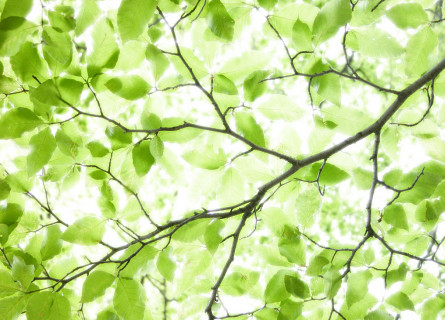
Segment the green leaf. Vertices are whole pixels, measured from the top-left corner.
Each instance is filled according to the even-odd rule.
[[[12,264],[12,275],[14,279],[18,281],[20,285],[22,290],[25,291],[27,290],[31,282],[34,278],[34,265],[27,265],[20,257],[16,256],[14,256]]]
[[[210,222],[210,223],[206,228],[204,235],[204,238],[207,249],[213,254],[216,250],[220,244],[223,239],[221,235],[220,234],[221,230],[224,228],[225,224],[220,220],[214,220]]]
[[[52,79],[46,81],[41,84],[36,88],[30,91],[31,95],[31,99],[36,100],[41,103],[46,104],[50,106],[57,106],[61,105],[65,106],[67,105],[62,104],[61,97],[60,93],[53,80]]]
[[[218,74],[214,76],[213,84],[213,88],[214,92],[217,92],[230,95],[237,95],[238,93],[237,87],[235,85],[230,79],[223,75],[219,74]]]
[[[32,76],[34,76],[42,81],[48,77],[47,65],[41,57],[36,47],[30,42],[25,42],[20,48],[16,55],[15,55],[10,58],[11,66],[14,72],[23,82],[31,84],[35,84],[36,82]]]
[[[114,282],[115,278],[112,274],[102,271],[94,271],[88,275],[83,284],[82,291],[82,295],[81,302],[85,303],[94,301],[95,299],[104,295],[107,288]]]
[[[162,127],[162,122],[160,118],[154,113],[148,112],[143,112],[141,115],[141,119],[140,121],[143,128],[147,130],[151,130],[158,129]]]
[[[331,299],[335,297],[340,288],[342,283],[342,279],[341,275],[337,269],[333,267],[330,267],[328,271],[326,272],[324,276],[325,294],[327,298],[327,299]]]
[[[313,25],[314,43],[317,44],[326,40],[330,38],[335,35],[340,27],[346,25],[350,20],[352,16],[350,4],[348,0],[333,0],[325,3],[324,5],[315,18]]]
[[[387,303],[395,307],[400,311],[406,310],[410,310],[414,311],[414,305],[413,303],[406,294],[402,292],[399,292],[392,295],[388,298],[386,300]]]
[[[134,146],[132,152],[133,165],[134,165],[136,173],[140,176],[143,176],[147,174],[152,166],[155,162],[155,160],[151,153],[150,148],[151,141],[144,140],[140,143]]]
[[[309,288],[306,283],[297,277],[288,275],[285,275],[285,278],[284,278],[286,290],[293,295],[302,299],[307,299],[310,295]]]
[[[79,152],[79,145],[72,140],[63,130],[59,129],[56,134],[55,138],[57,146],[61,152],[73,158],[74,159],[76,158]]]
[[[92,216],[86,216],[77,220],[66,229],[61,238],[66,241],[77,244],[86,245],[94,245],[100,242],[105,232],[105,222],[102,220]]]
[[[209,221],[201,220],[196,220],[194,221],[188,222],[186,225],[182,226],[179,230],[175,232],[172,238],[179,241],[186,242],[191,242],[196,240],[202,237],[206,231]]]
[[[406,58],[405,71],[408,76],[413,77],[418,77],[429,69],[435,59],[435,55],[437,54],[438,38],[434,31],[429,27],[425,27],[420,30],[408,40],[408,43],[406,47]]]
[[[224,173],[221,179],[221,182],[217,192],[217,197],[220,202],[223,206],[241,202],[244,200],[244,182],[237,170],[230,166]]]
[[[293,26],[292,31],[292,39],[294,47],[299,51],[311,51],[313,50],[312,41],[312,33],[308,25],[300,20],[301,19],[297,19]]]
[[[18,138],[25,132],[30,131],[34,129],[44,122],[38,117],[29,109],[18,107],[20,108],[15,108],[4,113],[0,119],[0,139],[11,139]]]
[[[27,157],[27,172],[28,176],[32,176],[40,170],[49,162],[56,147],[56,141],[51,133],[50,128],[46,128],[35,135],[31,138],[29,144],[31,149]]]
[[[125,260],[131,256],[132,257],[128,264],[122,265],[119,269],[119,275],[122,277],[126,277],[133,278],[141,268],[148,266],[147,262],[154,259],[158,253],[158,250],[152,246],[148,245],[144,245],[141,249],[141,244],[134,244],[129,247],[119,259]]]
[[[270,9],[273,8],[278,1],[279,0],[258,0],[258,4],[262,7],[266,9]]]
[[[321,205],[321,198],[316,187],[311,186],[301,192],[300,193],[297,199],[295,208],[296,208],[297,219],[298,223],[304,226],[310,226],[314,223],[316,214],[319,212]]]
[[[398,40],[392,37],[386,32],[379,29],[369,27],[361,30],[353,30],[348,33],[346,40],[346,46],[355,51],[357,51],[365,56],[377,58],[396,58],[404,53],[404,48],[400,44]]]
[[[445,307],[445,300],[442,298],[438,297],[434,297],[425,301],[422,307],[421,315],[421,319],[424,320],[437,319],[437,317],[440,311],[442,311]]]
[[[286,290],[284,279],[287,273],[285,270],[281,270],[274,274],[274,275],[268,282],[265,291],[264,295],[266,303],[270,303],[283,301],[287,299],[291,294]]]
[[[156,264],[158,270],[163,277],[167,280],[172,281],[174,278],[176,268],[176,264],[171,258],[169,252],[170,250],[164,249],[166,250],[161,251],[159,254]]]
[[[336,166],[329,163],[326,163],[323,168],[319,181],[320,185],[334,185],[339,183],[349,178],[349,174],[344,171]],[[321,163],[316,163],[312,165],[311,170],[312,177],[316,178],[321,167]]]
[[[18,294],[6,297],[0,299],[0,314],[2,315],[2,319],[7,320],[13,320],[18,318],[18,317],[23,311],[26,305],[26,295],[25,295],[21,293],[19,294]]]
[[[310,276],[317,276],[322,274],[323,272],[323,267],[328,264],[329,264],[330,261],[326,257],[321,255],[316,255],[310,262],[308,268],[307,266],[306,274]]]
[[[299,302],[295,302],[291,300],[287,300],[283,302],[282,302],[280,306],[280,309],[277,320],[288,320],[297,319],[298,316],[302,313],[303,307],[303,303]]]
[[[150,86],[144,79],[137,75],[131,75],[127,76],[122,76],[108,80],[105,85],[110,91],[122,98],[129,100],[136,100],[141,98],[145,96],[150,90]]]
[[[235,115],[236,124],[237,128],[245,138],[260,147],[265,147],[265,140],[263,131],[251,114],[243,112],[236,112]]]
[[[376,310],[367,314],[365,318],[363,319],[368,320],[393,320],[394,318],[388,313],[384,311],[380,310]]]
[[[42,243],[42,246],[40,250],[40,254],[43,261],[49,260],[56,256],[61,252],[63,245],[63,241],[61,241],[62,232],[58,225],[52,225],[47,227],[46,228],[46,232],[45,237]]]
[[[358,167],[353,170],[353,179],[356,186],[361,190],[368,190],[370,189],[372,184],[373,174],[371,171]]]
[[[19,50],[21,45],[26,41],[28,36],[35,30],[36,25],[25,19],[21,17],[14,16],[10,16],[0,21],[0,56],[12,56],[16,54]]]
[[[111,143],[112,149],[115,150],[125,147],[130,144],[132,143],[132,133],[125,132],[121,127],[115,126],[113,127],[107,127],[105,131],[106,136],[108,137]]]
[[[225,165],[227,161],[227,158],[222,148],[221,148],[216,151],[209,145],[201,150],[191,151],[186,152],[183,157],[187,162],[196,167],[209,170],[215,170]]]
[[[57,292],[41,292],[33,293],[30,298],[26,309],[26,313],[27,319],[31,319],[60,320],[67,320],[71,319],[71,309],[69,300],[61,295]]]
[[[392,7],[388,10],[386,14],[391,21],[398,27],[404,29],[411,28],[415,28],[420,25],[428,22],[428,16],[420,4],[415,2],[409,3],[404,3],[396,5]]]
[[[64,32],[68,32],[74,29],[76,25],[76,21],[74,19],[74,8],[69,6],[60,6],[55,8],[55,11],[48,11],[48,18],[51,26]]]
[[[113,68],[117,61],[119,54],[119,48],[116,42],[115,35],[114,37],[115,32],[110,21],[104,18],[95,23],[92,34],[93,44],[91,52],[86,58],[88,74],[91,78],[105,68]]]
[[[11,188],[8,183],[4,180],[0,179],[0,200],[3,200],[8,198],[9,194],[10,194]]]
[[[156,161],[160,161],[162,158],[164,150],[164,145],[161,139],[157,134],[151,141],[150,144],[150,152]]]
[[[32,7],[33,1],[34,0],[22,0],[20,1],[20,5],[17,5],[17,1],[13,0],[7,0],[4,4],[3,10],[1,14],[1,20],[3,20],[9,17],[15,16],[16,17],[26,17],[26,16],[30,11]]]
[[[360,302],[364,297],[368,291],[367,289],[369,281],[372,277],[372,276],[369,270],[365,270],[367,271],[362,271],[351,274],[349,278],[347,283],[346,300],[348,307],[350,307],[354,304]]]
[[[160,49],[155,46],[151,44],[148,44],[145,54],[148,61],[149,61],[153,71],[152,71],[156,82],[157,81],[162,77],[162,76],[168,68],[170,64],[168,59],[165,55]]]
[[[285,257],[289,262],[298,264],[298,265],[302,266],[306,264],[306,250],[304,241],[302,241],[295,228],[288,225],[285,225],[282,232],[280,239],[278,243],[279,249],[280,254]]]
[[[1,206],[0,209],[0,223],[9,226],[11,226],[19,222],[19,221],[23,214],[23,209],[21,205],[14,203],[7,203],[7,205],[5,206]]]
[[[330,73],[322,76],[316,77],[311,81],[311,88],[313,88],[317,94],[318,94],[323,98],[339,106],[341,105],[341,87],[340,80],[339,76],[334,74]]]
[[[266,91],[267,87],[267,82],[263,82],[259,83],[266,78],[268,74],[268,72],[264,71],[256,71],[252,73],[244,80],[243,86],[244,90],[244,99],[247,101],[253,101],[260,96]]]
[[[383,220],[387,223],[391,225],[396,228],[405,229],[403,230],[409,231],[409,227],[405,211],[403,206],[399,204],[392,204],[384,209],[383,216]]]
[[[221,285],[221,290],[230,295],[235,296],[241,296],[253,287],[258,281],[260,273],[256,271],[251,271],[247,269],[239,268],[240,271],[236,271],[227,276],[224,280]]]
[[[406,263],[401,263],[398,267],[397,269],[388,271],[386,279],[386,283],[389,288],[392,284],[393,284],[399,281],[402,281],[406,279],[406,275],[409,270],[409,269]]]
[[[7,77],[3,77],[1,78],[0,79],[0,93],[4,94],[8,94],[18,89],[18,84],[12,79]]]
[[[60,68],[66,68],[70,64],[72,57],[72,46],[71,39],[68,33],[61,32],[57,29],[50,27],[44,27],[42,35],[43,41],[43,55],[51,68],[58,69],[60,73]]]
[[[153,15],[157,4],[157,0],[123,0],[120,5],[118,10],[117,17],[117,23],[119,31],[121,38],[124,42],[129,40],[138,38],[146,28]]]
[[[207,6],[207,22],[210,29],[216,36],[229,41],[233,39],[235,21],[228,13],[225,7],[220,0],[211,0]]]
[[[122,278],[118,279],[116,289],[113,298],[113,304],[114,308],[119,316],[124,320],[139,320],[144,318],[145,304],[145,291],[142,287],[140,283],[135,280],[131,279],[125,279]]]
[[[87,147],[93,157],[103,157],[107,155],[110,151],[101,143],[97,141],[93,141],[89,143],[88,142]]]
[[[272,120],[294,121],[301,118],[304,113],[302,109],[298,107],[295,101],[284,95],[273,94],[267,96],[256,108],[265,116]]]
[[[80,9],[80,11],[77,17],[76,22],[75,33],[77,36],[82,34],[87,28],[95,22],[100,15],[100,9],[98,4],[96,0],[83,0]]]

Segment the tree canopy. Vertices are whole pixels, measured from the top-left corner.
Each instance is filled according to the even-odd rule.
[[[445,230],[442,214],[445,210],[445,72],[443,0],[318,0],[314,1],[272,0],[0,0],[0,319],[94,319],[101,320],[196,319],[281,320],[312,319],[384,320],[395,319],[435,319],[445,317],[444,273],[445,269]]]

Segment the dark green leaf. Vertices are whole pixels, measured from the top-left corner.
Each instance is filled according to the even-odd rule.
[[[293,295],[302,299],[307,299],[310,295],[309,288],[306,283],[297,277],[294,276],[286,275],[284,279],[285,283],[286,290]]]
[[[87,147],[93,157],[103,157],[109,153],[109,151],[104,145],[97,141],[93,141],[89,143],[88,142]]]

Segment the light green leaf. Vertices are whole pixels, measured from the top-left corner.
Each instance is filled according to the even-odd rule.
[[[204,235],[204,238],[207,249],[213,254],[216,250],[220,244],[223,239],[221,235],[220,234],[221,230],[224,228],[225,224],[220,220],[214,220],[210,222],[210,223],[206,228]]]
[[[80,9],[79,13],[76,20],[76,24],[75,33],[77,36],[82,34],[86,29],[96,21],[100,14],[100,9],[98,4],[96,0],[83,0]]]
[[[306,249],[304,241],[300,237],[295,227],[285,225],[279,240],[278,245],[280,254],[286,258],[290,262],[302,266],[306,264]]]
[[[287,300],[283,302],[282,302],[280,306],[280,309],[277,320],[286,320],[297,319],[298,316],[302,313],[303,307],[303,303],[299,302],[295,302],[291,300]]]
[[[406,294],[402,292],[399,292],[394,294],[388,298],[386,300],[387,303],[395,307],[400,311],[406,310],[410,310],[414,311],[414,305],[413,303]]]
[[[396,58],[403,54],[404,48],[400,44],[398,40],[392,37],[386,32],[374,27],[370,27],[359,30],[353,30],[348,33],[346,40],[346,46],[366,56],[377,58]]]
[[[144,79],[137,75],[130,75],[128,76],[122,76],[110,79],[104,84],[108,89],[115,94],[125,99],[130,100],[136,100],[141,98],[145,96],[149,92],[151,87]]]
[[[15,0],[7,0],[4,4],[3,10],[1,14],[1,20],[3,20],[9,17],[15,16],[16,17],[26,17],[26,16],[32,8],[33,0],[22,0],[20,1],[20,5],[17,5],[17,1]]]
[[[158,270],[165,279],[171,281],[174,279],[174,276],[176,268],[176,264],[171,258],[169,252],[171,250],[165,249],[159,253],[158,258],[156,264]]]
[[[341,286],[342,282],[341,274],[339,272],[336,268],[332,267],[331,266],[327,272],[326,272],[324,276],[325,294],[327,298],[327,299],[331,299],[335,297]]]
[[[197,220],[189,222],[188,223],[175,232],[172,238],[179,241],[186,242],[191,242],[196,240],[202,237],[206,231],[208,225],[210,221],[200,220]]]
[[[314,43],[317,44],[326,40],[330,38],[335,35],[340,27],[346,25],[350,21],[351,17],[351,9],[350,4],[348,0],[333,0],[326,2],[315,18],[313,26]]]
[[[392,270],[388,271],[387,275],[386,280],[387,287],[389,287],[393,284],[399,281],[402,281],[406,279],[406,275],[409,270],[409,269],[406,263],[401,263],[398,267],[397,269]]]
[[[49,162],[56,147],[56,141],[51,133],[50,128],[46,128],[35,135],[31,138],[29,143],[30,147],[30,151],[27,157],[27,172],[28,176],[32,176],[40,170]]]
[[[362,271],[351,274],[349,278],[347,283],[346,300],[348,307],[351,307],[352,305],[361,301],[368,291],[368,283],[372,276],[369,270],[365,270],[367,271]]]
[[[157,4],[157,0],[123,0],[120,5],[117,15],[117,23],[119,31],[121,38],[124,42],[129,40],[138,38],[146,28],[153,15]]]
[[[286,274],[289,274],[284,270],[280,270],[269,280],[267,285],[265,291],[264,295],[266,303],[270,303],[283,301],[287,299],[291,294],[286,290],[284,279]]]
[[[20,137],[24,132],[32,130],[44,122],[38,117],[29,109],[19,107],[8,111],[1,116],[0,121],[0,139],[12,139]]]
[[[384,209],[383,216],[383,220],[387,223],[391,225],[396,228],[405,229],[403,230],[409,231],[409,228],[407,219],[405,211],[403,206],[399,204],[392,204]]]
[[[296,201],[296,209],[297,219],[298,223],[304,226],[310,226],[314,223],[315,219],[315,215],[319,212],[321,204],[321,197],[316,187],[310,185],[308,188],[299,193],[298,197]]]
[[[161,139],[157,134],[151,141],[150,144],[150,152],[156,161],[160,161],[162,158],[164,150],[164,145]]]
[[[437,53],[438,38],[435,32],[429,27],[425,27],[420,30],[414,35],[410,38],[406,47],[406,58],[405,71],[408,76],[413,77],[417,77],[428,70],[435,61]]]
[[[79,145],[72,140],[63,130],[59,129],[56,134],[55,138],[57,146],[61,152],[73,158],[74,159],[76,158],[79,152]]]
[[[329,259],[324,256],[320,255],[316,255],[310,262],[308,268],[307,266],[306,274],[310,276],[317,276],[322,274],[323,272],[323,267],[328,264],[330,263]]]
[[[320,176],[320,185],[334,185],[339,183],[349,178],[349,174],[344,171],[336,166],[329,163],[326,163],[323,168],[322,172]],[[312,177],[316,178],[321,167],[321,163],[316,163],[312,165],[311,170]]]
[[[122,260],[132,257],[128,264],[123,265],[118,269],[120,277],[126,277],[131,278],[135,277],[140,269],[148,266],[148,262],[154,259],[158,253],[158,250],[152,246],[148,245],[144,245],[141,249],[141,244],[134,244],[129,247],[120,258]]]
[[[68,242],[84,245],[94,245],[100,242],[105,232],[105,222],[102,220],[92,216],[86,216],[77,220],[66,229],[62,236],[62,239]]]
[[[47,78],[48,74],[46,63],[41,57],[38,52],[37,48],[30,42],[25,42],[20,48],[16,55],[15,55],[10,58],[11,66],[15,74],[24,82],[31,84],[35,84],[36,82],[32,76],[34,75],[36,77],[41,81]]]
[[[132,143],[132,133],[125,132],[121,127],[116,126],[114,127],[107,127],[105,131],[106,136],[108,137],[111,143],[113,151],[127,146],[128,145]]]
[[[170,63],[168,59],[165,55],[160,49],[155,46],[151,44],[150,43],[147,47],[145,54],[148,61],[149,61],[153,71],[152,70],[155,80],[156,81],[157,81],[161,78],[164,73],[168,68]]]
[[[94,271],[88,275],[83,284],[82,291],[82,295],[81,302],[85,303],[94,301],[95,299],[104,295],[107,288],[114,282],[115,278],[112,274],[102,271]]]
[[[380,310],[374,310],[366,315],[365,320],[393,320],[394,318],[388,313],[384,311]]]
[[[215,170],[225,165],[227,161],[227,158],[222,148],[221,148],[216,151],[209,145],[201,150],[195,150],[186,152],[183,157],[187,162],[196,167],[209,170]]]
[[[214,76],[213,84],[213,88],[214,92],[217,92],[230,95],[237,95],[238,93],[237,87],[235,85],[230,79],[223,75],[219,74],[218,74]]]
[[[60,73],[60,68],[66,68],[70,64],[72,57],[72,44],[71,39],[68,33],[64,33],[59,31],[61,29],[57,29],[50,27],[45,27],[42,34],[43,42],[43,54],[46,60],[50,66],[54,69],[58,68]]]
[[[246,101],[253,101],[260,96],[266,91],[267,87],[267,83],[265,82],[259,82],[261,81],[267,77],[268,73],[269,72],[263,71],[256,71],[252,73],[244,80],[243,86],[244,90],[244,97]]]
[[[132,152],[133,165],[134,165],[136,173],[140,176],[143,176],[147,174],[152,166],[156,162],[150,151],[150,147],[151,141],[145,140],[140,143],[134,146]]]
[[[45,238],[42,243],[42,246],[40,250],[40,254],[43,261],[49,260],[56,256],[62,251],[63,241],[61,241],[62,232],[58,225],[52,225],[47,227],[46,226],[46,231]]]
[[[21,45],[26,41],[28,36],[35,30],[36,25],[25,19],[21,17],[14,16],[10,16],[0,21],[0,56],[12,56],[16,54],[19,50]]]
[[[46,291],[42,292],[33,293],[30,298],[26,309],[26,313],[27,319],[32,320],[36,319],[55,320],[67,320],[71,319],[71,309],[69,300],[61,295],[57,292],[51,292]]]
[[[299,51],[311,51],[313,50],[312,41],[312,33],[308,25],[300,20],[301,19],[297,19],[293,26],[292,31],[292,39],[294,47]]]
[[[0,298],[11,295],[18,292],[21,288],[19,286],[14,280],[10,272],[3,269],[1,269],[0,272]],[[0,236],[1,234],[1,227],[0,229]],[[2,226],[1,223],[0,226]]]
[[[301,108],[299,108],[295,101],[284,95],[273,94],[267,96],[265,100],[262,100],[260,104],[255,108],[265,116],[272,120],[294,121],[301,118],[304,112]]]
[[[2,319],[5,320],[13,320],[18,318],[18,317],[23,311],[26,305],[26,295],[25,295],[21,293],[18,294],[6,297],[0,299],[0,314],[2,315]]]
[[[341,105],[341,87],[340,80],[339,76],[330,73],[325,75],[313,78],[312,83],[311,81],[311,86],[315,91],[317,93],[323,98],[339,106]]]
[[[70,6],[57,6],[54,11],[48,10],[48,18],[51,26],[64,32],[68,32],[74,29],[76,25],[76,22],[74,18],[74,8]]]
[[[117,282],[117,286],[113,298],[113,304],[114,308],[119,316],[124,320],[139,320],[144,318],[145,304],[145,292],[141,285],[138,281],[132,279],[128,279],[120,278]]]
[[[8,94],[18,89],[18,85],[17,82],[10,78],[6,77],[1,77],[0,80],[0,93],[3,94]]]
[[[278,1],[279,0],[258,0],[258,4],[262,7],[266,9],[270,9],[273,8]]]
[[[235,21],[228,13],[225,7],[220,0],[211,0],[207,6],[207,22],[210,29],[214,34],[222,39],[231,41],[233,37]]]
[[[241,202],[244,200],[244,182],[242,178],[237,171],[237,170],[230,166],[224,173],[221,179],[221,182],[217,193],[217,197],[220,202],[222,206],[228,205]]]
[[[162,127],[162,122],[160,118],[154,113],[148,112],[143,112],[141,115],[141,119],[140,121],[143,128],[143,129],[147,130],[151,130],[158,129]]]
[[[254,286],[258,281],[260,273],[256,271],[251,271],[247,269],[239,268],[239,270],[232,273],[225,278],[221,285],[221,290],[230,295],[235,296],[241,296]]]
[[[243,112],[236,112],[235,115],[236,124],[237,128],[241,133],[244,137],[253,143],[261,147],[265,147],[265,140],[263,131],[251,114]]]
[[[60,93],[53,79],[45,81],[36,88],[30,91],[31,99],[36,100],[41,103],[46,104],[50,106],[58,106],[60,105],[67,106],[61,102],[61,97]]]
[[[421,319],[424,320],[437,319],[437,317],[440,311],[442,311],[445,307],[445,301],[443,298],[436,296],[425,301],[422,307],[421,315]]]
[[[87,147],[93,157],[103,157],[109,153],[109,150],[101,143],[97,141],[93,141],[89,143],[88,142]]]
[[[115,32],[110,21],[104,18],[94,23],[94,28],[92,33],[93,45],[91,52],[86,58],[88,74],[92,78],[104,68],[113,68],[118,60],[119,53],[119,49],[114,36]]]
[[[30,265],[26,264],[25,263],[20,257],[16,256],[14,256],[12,264],[12,275],[14,279],[18,281],[20,285],[22,290],[25,291],[27,290],[31,282],[34,278],[34,265]]]
[[[415,28],[420,25],[428,22],[428,16],[420,4],[415,2],[409,3],[404,3],[396,5],[392,7],[388,10],[386,14],[391,21],[398,27],[403,29],[410,28]]]

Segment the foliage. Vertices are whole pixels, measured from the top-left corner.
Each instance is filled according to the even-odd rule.
[[[444,271],[445,263],[443,213],[445,209],[445,72],[442,0],[322,0],[318,1],[264,0],[233,1],[221,0],[41,0],[0,0],[0,155],[0,318],[5,319],[254,319],[258,320],[331,319],[435,319],[445,317]]]

